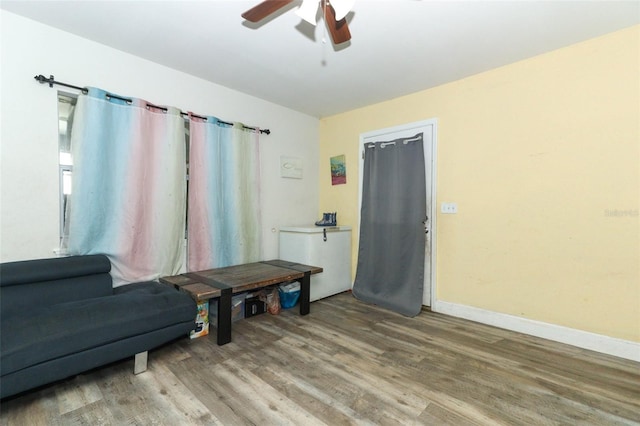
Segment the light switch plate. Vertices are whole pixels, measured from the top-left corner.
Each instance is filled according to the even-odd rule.
[[[458,209],[457,207],[457,203],[454,203],[448,202],[446,203],[442,203],[441,206],[441,212],[445,214],[453,214],[457,213]]]

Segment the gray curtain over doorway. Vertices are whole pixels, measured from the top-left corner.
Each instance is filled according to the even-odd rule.
[[[414,137],[365,144],[358,261],[353,291],[354,296],[363,301],[381,306],[407,316],[415,316],[420,312],[423,298],[425,247],[426,191],[423,134],[419,133]]]

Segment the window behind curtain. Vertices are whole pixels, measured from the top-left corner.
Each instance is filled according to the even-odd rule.
[[[62,92],[58,92],[58,132],[59,154],[59,193],[60,237],[60,241],[62,241],[65,225],[67,201],[72,189],[72,178],[73,166],[71,156],[70,142],[74,111],[77,99],[77,95],[67,94]]]

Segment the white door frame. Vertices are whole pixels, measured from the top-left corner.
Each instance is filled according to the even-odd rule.
[[[432,129],[431,138],[432,142],[430,146],[424,146],[425,151],[430,148],[430,166],[431,171],[430,182],[431,195],[428,228],[430,236],[428,240],[430,244],[430,303],[431,309],[435,311],[435,306],[437,305],[436,276],[436,216],[437,211],[436,204],[436,180],[437,172],[436,168],[437,138],[437,119],[433,118],[425,120],[367,132],[360,135],[359,148],[360,157],[359,166],[359,194],[358,213],[357,217],[358,223],[358,231],[360,228],[360,216],[362,200],[363,173],[364,163],[364,149],[365,140],[372,138],[379,138],[382,140],[389,135],[396,133],[429,127]]]

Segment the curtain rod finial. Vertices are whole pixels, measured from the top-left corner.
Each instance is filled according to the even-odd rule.
[[[53,87],[54,80],[54,76],[52,75],[51,74],[49,79],[48,79],[41,74],[39,75],[37,75],[33,78],[35,79],[40,83],[42,84],[47,83],[49,84],[49,87]]]

